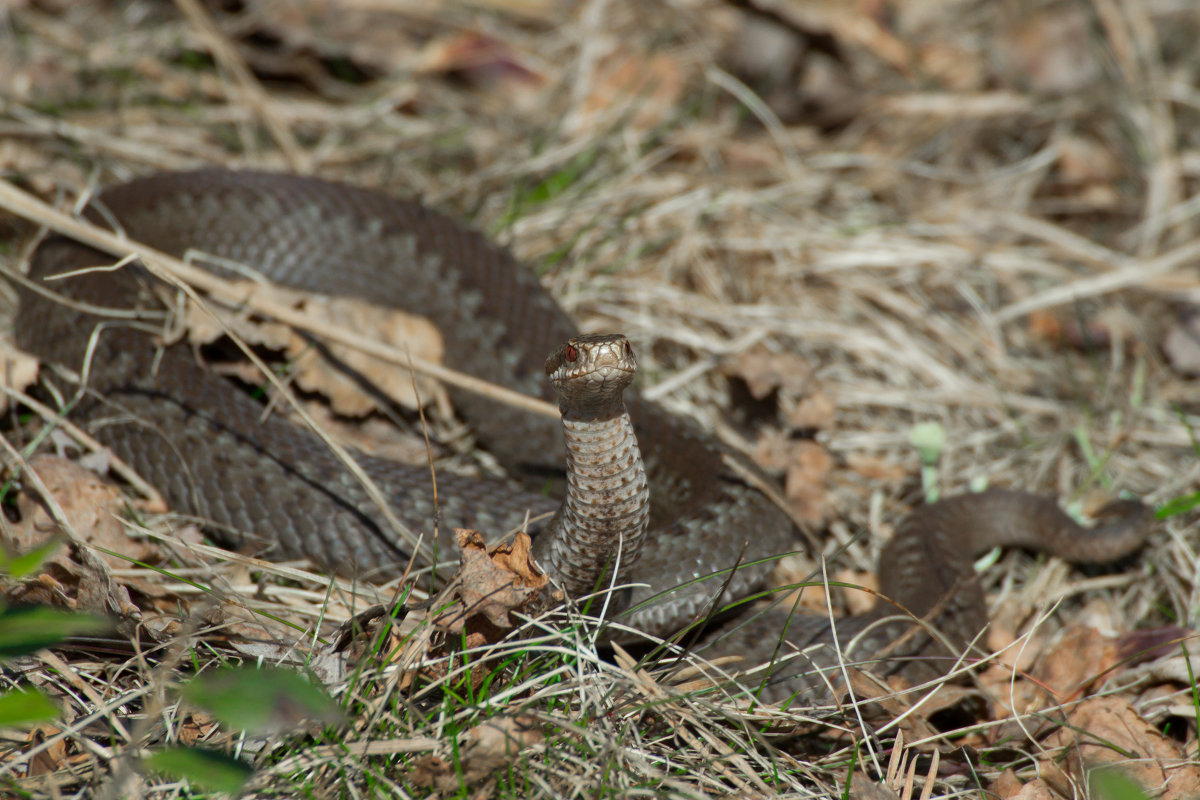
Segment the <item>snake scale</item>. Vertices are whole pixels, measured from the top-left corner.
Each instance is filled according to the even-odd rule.
[[[323,567],[360,576],[391,576],[409,554],[360,485],[316,436],[284,420],[263,417],[261,405],[200,366],[186,346],[160,347],[163,300],[147,273],[131,266],[114,271],[87,271],[43,285],[76,301],[72,305],[22,287],[16,325],[19,345],[43,359],[86,372],[90,392],[71,413],[89,423],[97,436],[159,489],[176,510],[202,517],[220,542],[276,559],[307,558]],[[309,291],[345,295],[425,315],[441,330],[452,367],[549,400],[542,368],[545,357],[578,331],[533,275],[487,239],[433,210],[377,192],[289,174],[213,170],[155,175],[104,190],[84,211],[89,218],[172,255],[208,254],[216,273],[236,278],[220,261],[243,264],[270,281]],[[1108,562],[1140,547],[1146,533],[1147,509],[1128,500],[1108,508],[1111,519],[1085,530],[1049,500],[1020,492],[992,490],[923,507],[902,523],[881,556],[881,591],[901,608],[934,624],[944,635],[943,643],[911,632],[913,621],[886,616],[891,607],[839,621],[837,638],[847,653],[868,663],[886,653],[888,666],[915,680],[949,667],[944,648],[960,651],[987,621],[982,592],[970,569],[972,554],[995,545],[1027,546],[1083,562]],[[771,564],[757,562],[795,549],[789,520],[725,463],[733,455],[691,423],[628,391],[625,400],[644,459],[651,500],[647,541],[626,579],[636,584],[624,623],[663,636],[709,613],[712,605],[746,597],[760,586]],[[562,472],[562,426],[462,391],[451,396],[481,442],[513,475]],[[496,535],[558,508],[558,501],[487,480],[439,474],[437,514],[441,548],[452,548],[451,529],[465,526]],[[737,652],[749,663],[772,658],[783,625],[789,648],[834,642],[828,618],[773,613],[758,616],[718,637],[713,652]],[[435,517],[428,471],[358,454],[355,458],[387,495],[398,518],[415,531],[432,531]],[[39,245],[29,272],[34,281],[113,260],[71,240],[52,235]],[[832,663],[826,646],[780,670],[767,696],[820,695],[826,678],[806,672]],[[100,309],[149,309],[141,318],[100,316]],[[544,525],[532,527],[536,552],[545,552]]]

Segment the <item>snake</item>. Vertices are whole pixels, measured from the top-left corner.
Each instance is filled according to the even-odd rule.
[[[393,514],[408,528],[433,536],[440,552],[454,552],[454,528],[499,532],[528,529],[540,564],[578,595],[615,576],[628,586],[618,619],[627,628],[661,638],[708,620],[715,629],[709,652],[737,654],[747,666],[767,664],[758,686],[768,699],[828,697],[833,666],[845,657],[916,682],[948,670],[987,624],[986,603],[972,564],[974,554],[996,546],[1027,547],[1084,563],[1109,563],[1137,550],[1145,540],[1151,512],[1137,500],[1116,500],[1090,529],[1080,525],[1048,498],[1020,491],[994,489],[917,507],[880,552],[880,601],[872,612],[839,620],[778,608],[721,619],[721,609],[758,597],[777,557],[798,550],[793,522],[765,493],[762,472],[695,422],[622,387],[616,413],[582,421],[545,380],[546,354],[592,346],[534,274],[484,235],[423,204],[378,191],[294,174],[209,168],[151,175],[103,189],[81,211],[86,218],[163,252],[198,261],[223,278],[255,277],[304,291],[345,296],[426,316],[442,333],[448,363],[479,378],[561,404],[563,420],[542,418],[465,390],[449,389],[455,410],[469,422],[479,444],[522,484],[440,471],[435,496],[429,470],[355,452],[353,458],[382,491]],[[87,383],[69,412],[162,493],[174,510],[200,518],[219,544],[274,560],[304,559],[324,569],[366,580],[393,578],[407,565],[413,549],[342,460],[312,431],[264,410],[261,402],[206,368],[186,344],[170,342],[171,303],[157,279],[135,265],[95,270],[113,259],[67,237],[50,235],[37,245],[26,280],[18,283],[17,342],[28,353],[75,371]],[[618,547],[585,530],[590,505],[633,526],[618,525]],[[622,460],[621,492],[597,483],[587,471],[615,459]],[[598,463],[582,457],[592,423],[614,444]],[[569,470],[565,502],[532,488],[565,470]]]

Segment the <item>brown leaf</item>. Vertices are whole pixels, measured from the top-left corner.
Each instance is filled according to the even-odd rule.
[[[857,668],[847,667],[850,685],[857,699],[868,700],[879,705],[888,719],[901,719],[900,728],[904,731],[905,741],[937,740],[936,729],[929,723],[925,703],[915,713],[908,696],[896,694],[896,688],[907,688],[892,686],[881,677]],[[921,749],[928,750],[932,746],[926,745]],[[937,691],[945,690],[945,685]]]
[[[519,532],[511,543],[502,543],[488,551],[480,533],[457,528],[455,534],[460,553],[460,569],[437,597],[421,605],[429,610],[430,625],[418,625],[418,635],[407,636],[396,659],[403,674],[401,685],[405,689],[419,674],[435,680],[445,676],[446,660],[435,660],[453,650],[478,647],[500,640],[519,623],[512,613],[522,611],[531,612],[545,602],[562,599],[558,593],[545,593],[550,578],[537,570],[532,561],[529,536]],[[476,658],[466,680],[476,685],[483,679],[488,661]],[[435,656],[434,662],[430,663],[427,656]],[[339,646],[343,646],[343,636],[339,638]]]
[[[1050,94],[1074,94],[1084,91],[1102,77],[1102,69],[1094,56],[1092,24],[1085,10],[1068,6],[1047,6],[1037,13],[1022,16],[1019,23],[1001,34],[996,43],[995,53],[1005,80],[1028,86],[1035,91]]]
[[[1000,774],[989,788],[992,793],[997,795],[1001,800],[1005,800],[1017,794],[1022,789],[1022,784],[1011,767],[1008,767]]]
[[[458,573],[436,607],[443,607],[446,600],[451,602],[434,620],[435,624],[454,633],[482,633],[489,637],[494,633],[500,636],[518,623],[510,616],[512,612],[527,609],[549,582],[548,576],[540,573],[532,562],[530,549],[531,541],[527,534],[519,532],[511,543],[502,543],[488,552],[481,533],[458,528],[454,533],[461,555],[461,565]]]
[[[964,47],[955,42],[941,40],[937,41],[927,41],[919,45],[917,56],[923,74],[943,89],[956,93],[978,92],[986,88],[987,72],[986,65],[970,47]]]
[[[1054,142],[1059,151],[1057,166],[1058,180],[1075,185],[1084,185],[1098,182],[1107,184],[1120,178],[1121,170],[1116,156],[1110,149],[1094,139],[1080,135],[1063,132],[1055,137]]]
[[[495,717],[473,727],[464,734],[458,744],[459,756],[456,763],[439,757],[430,756],[419,759],[414,764],[411,778],[415,784],[427,787],[433,786],[439,791],[447,794],[459,791],[462,786],[473,787],[489,779],[497,772],[515,761],[523,749],[541,743],[544,737],[536,718],[529,715]]]
[[[422,405],[439,396],[440,384],[425,376],[414,376],[404,368],[340,344],[317,346],[309,336],[274,320],[266,320],[243,307],[222,315],[227,327],[248,343],[282,351],[289,361],[295,381],[303,390],[323,394],[337,413],[347,416],[362,416],[379,407],[375,397],[359,388],[365,383],[406,408],[416,409],[418,396]],[[327,296],[247,281],[238,283],[245,291],[305,313],[318,320],[356,331],[371,331],[371,340],[413,353],[413,357],[440,364],[444,356],[444,343],[439,332],[427,319],[351,298]],[[217,324],[208,313],[190,304],[184,316],[190,342],[209,344],[225,334],[225,328]],[[263,382],[254,369],[243,369],[238,373],[249,381]]]
[[[522,749],[541,743],[544,737],[537,719],[531,715],[497,716],[470,729],[460,747],[465,768],[464,774],[471,784],[514,761]]]
[[[844,601],[847,613],[853,615],[868,613],[876,605],[876,597],[868,591],[847,588],[837,587]],[[841,583],[850,584],[863,587],[864,589],[878,591],[878,582],[877,575],[873,572],[849,569],[839,569],[832,578]],[[824,613],[825,609],[820,610]]]
[[[141,612],[131,599],[125,586],[115,583],[103,555],[116,565],[128,566],[126,559],[99,553],[91,548],[98,545],[142,560],[155,550],[147,543],[129,538],[117,514],[124,508],[118,491],[97,476],[71,461],[54,456],[38,456],[30,460],[30,466],[41,478],[50,493],[58,502],[77,539],[68,538],[42,505],[23,494],[18,501],[21,521],[12,525],[2,545],[11,551],[21,552],[48,542],[52,537],[62,537],[63,544],[39,565],[38,573],[8,589],[8,598],[14,602],[39,603],[119,617],[119,630],[127,634],[140,622]]]
[[[804,109],[797,87],[811,58],[806,37],[777,22],[755,15],[740,15],[738,27],[727,44],[726,62],[732,71],[749,84],[778,116],[786,123],[799,121]]]
[[[1135,668],[1137,676],[1144,681],[1188,686],[1194,683],[1195,665],[1200,662],[1200,646],[1194,630],[1177,628],[1162,629],[1131,632],[1122,635],[1119,640],[1119,653],[1130,659],[1130,665],[1149,661]]]
[[[215,719],[210,715],[201,711],[195,711],[186,715],[177,730],[180,743],[187,747],[192,747],[202,743],[219,727]]]
[[[630,116],[626,124],[633,130],[650,130],[660,125],[675,113],[682,97],[686,81],[685,72],[678,53],[651,53],[622,50],[617,55],[601,61],[591,91],[581,105],[579,119],[572,123],[581,128],[591,124],[597,116],[629,112]]]
[[[805,555],[794,553],[779,559],[771,573],[770,581],[772,586],[796,585],[801,583],[810,584],[793,590],[781,601],[781,607],[790,608],[795,604],[798,611],[819,615],[827,615],[830,604],[829,596],[825,586],[819,583],[820,572],[815,562]],[[800,592],[797,604],[796,591]]]
[[[897,794],[885,784],[874,782],[860,771],[856,771],[851,775],[850,784],[850,791],[849,795],[852,800],[897,800]]]
[[[433,40],[423,48],[418,60],[417,73],[447,74],[459,76],[474,83],[520,97],[531,88],[536,88],[545,84],[545,79],[532,65],[533,61],[507,43],[484,33],[469,30],[457,32],[447,37]]]
[[[813,380],[813,367],[808,360],[789,352],[775,352],[761,345],[739,353],[723,365],[722,374],[741,379],[754,399],[763,400],[776,391],[795,397],[801,397],[807,392]]]
[[[1039,658],[1033,677],[1051,691],[1059,702],[1064,702],[1075,698],[1096,680],[1106,677],[1109,670],[1119,661],[1117,641],[1100,633],[1097,629],[1086,625],[1074,625],[1068,628],[1055,646]]]
[[[1118,770],[1148,792],[1153,791],[1156,797],[1178,800],[1200,796],[1200,763],[1190,759],[1180,743],[1164,735],[1140,716],[1127,699],[1117,696],[1088,698],[1071,710],[1064,724],[1047,739],[1047,762],[1058,762],[1082,785],[1087,785],[1090,772],[1102,767]]]
[[[375,399],[359,387],[361,380],[407,408],[413,409],[437,396],[441,385],[427,376],[410,374],[406,369],[342,345],[329,345],[326,353],[314,347],[307,338],[293,331],[287,350],[288,356],[294,358],[293,370],[297,383],[305,390],[319,392],[328,397],[334,410],[346,416],[362,415],[378,408]],[[440,364],[444,356],[444,344],[439,331],[425,318],[398,313],[394,310],[347,298],[322,299],[306,304],[306,310],[332,323],[358,330],[369,330],[374,340],[412,353],[414,357]]]
[[[823,390],[818,388],[799,398],[795,403],[784,402],[784,419],[792,430],[830,430],[834,425],[836,406],[833,397]]]
[[[199,305],[191,302],[185,304],[180,322],[184,327],[189,342],[199,345],[212,344],[231,331],[249,345],[260,345],[271,350],[282,350],[289,340],[289,325],[271,320],[265,320],[247,306],[241,305],[233,308],[209,298],[206,302],[210,308],[222,310],[220,322]],[[283,304],[293,305],[303,294],[285,287],[245,280],[229,282],[231,286],[244,292],[247,298],[252,296]]]
[[[1029,320],[1030,332],[1035,336],[1057,345],[1062,345],[1086,352],[1108,348],[1113,341],[1127,340],[1134,335],[1134,320],[1121,309],[1108,308],[1092,314],[1081,321],[1075,313],[1068,315],[1060,311],[1041,311],[1031,314]]]
[[[143,561],[155,555],[157,550],[150,542],[130,537],[121,517],[125,508],[125,501],[119,489],[94,473],[65,458],[47,455],[37,455],[28,463],[62,509],[66,519],[81,542]],[[14,552],[26,552],[63,533],[42,504],[34,501],[28,494],[22,494],[17,503],[21,520],[12,525],[3,545]],[[110,565],[118,568],[130,566],[127,559],[104,553],[97,554]],[[65,554],[61,551],[54,559],[62,558]]]
[[[37,382],[39,363],[37,359],[16,348],[6,335],[0,338],[0,381],[9,388],[22,391]],[[7,411],[9,404],[8,395],[3,393],[0,397],[0,412]]]
[[[775,352],[764,346],[759,346],[738,354],[723,364],[722,373],[730,380],[736,409],[751,419],[755,417],[766,417],[773,423],[781,418],[787,431],[827,430],[833,427],[836,407],[833,397],[816,381],[813,368],[807,360],[788,352]]]
[[[431,453],[435,460],[445,454],[448,448],[439,442],[432,439],[428,441],[419,432],[405,429],[396,425],[393,421],[380,416],[369,416],[365,418],[349,419],[336,413],[324,402],[318,399],[301,399],[304,409],[311,419],[326,433],[342,444],[367,454],[388,460],[427,468]],[[422,400],[428,403],[429,398],[422,395]]]
[[[31,777],[53,773],[68,766],[70,760],[67,753],[69,738],[65,737],[59,740],[33,757],[28,763],[27,776]],[[37,726],[30,731],[27,740],[27,745],[30,749],[61,733],[60,729],[50,725]]]
[[[824,521],[827,513],[827,478],[832,465],[832,460],[825,448],[816,442],[808,440],[792,442],[790,448],[791,458],[785,474],[785,496],[800,519],[811,524],[818,525]]]
[[[409,778],[416,786],[430,787],[440,780],[453,773],[454,769],[453,763],[439,757],[430,755],[416,758],[410,767]]]
[[[1061,796],[1054,791],[1047,782],[1039,778],[1035,778],[1017,789],[1014,793],[1001,796],[1015,800],[1058,800]]]

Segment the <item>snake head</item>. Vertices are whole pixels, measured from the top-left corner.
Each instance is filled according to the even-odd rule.
[[[595,334],[573,337],[555,350],[546,361],[545,368],[549,380],[555,391],[562,409],[590,415],[596,415],[622,410],[622,392],[633,380],[637,366],[632,346],[623,334]]]

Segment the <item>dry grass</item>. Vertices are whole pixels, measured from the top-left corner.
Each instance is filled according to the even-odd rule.
[[[1081,2],[1083,37],[1041,42],[1022,23],[1059,19],[1056,3],[914,3],[897,12],[907,31],[892,38],[875,18],[824,11],[807,18],[840,52],[809,51],[804,84],[822,114],[853,104],[839,124],[821,129],[787,117],[766,85],[751,88],[728,56],[745,13],[717,2],[662,4],[591,2],[572,12],[549,3],[404,4],[382,24],[343,14],[356,39],[282,13],[221,17],[220,35],[191,0],[172,5],[12,3],[0,12],[0,67],[13,78],[0,93],[0,170],[46,198],[66,203],[92,187],[149,171],[215,164],[295,169],[423,198],[513,247],[587,330],[622,329],[640,346],[644,372],[664,403],[696,417],[751,454],[782,438],[778,417],[759,430],[741,425],[728,386],[743,353],[788,354],[810,370],[802,392],[832,396],[837,412],[815,431],[834,468],[822,475],[830,568],[869,569],[891,524],[920,494],[912,425],[933,420],[946,432],[936,478],[944,493],[984,480],[1063,496],[1128,491],[1158,504],[1192,492],[1197,482],[1195,385],[1166,366],[1159,345],[1184,304],[1199,300],[1197,91],[1199,21],[1184,2]],[[256,765],[253,796],[426,796],[416,782],[431,753],[452,761],[467,732],[488,718],[529,715],[546,736],[490,778],[496,796],[815,797],[841,795],[850,774],[887,775],[898,796],[972,796],[1010,763],[1030,776],[1032,760],[988,763],[961,756],[940,772],[925,759],[937,742],[912,743],[846,712],[833,718],[752,707],[732,693],[702,693],[686,682],[698,674],[600,659],[583,625],[502,645],[503,680],[472,693],[451,679],[467,654],[455,654],[447,682],[401,693],[398,669],[347,671],[319,640],[366,605],[392,597],[300,571],[207,553],[218,565],[191,572],[117,571],[117,577],[179,598],[191,621],[157,651],[44,653],[6,666],[6,683],[34,677],[63,699],[62,729],[35,747],[24,733],[4,735],[0,778],[32,796],[194,796],[200,792],[136,772],[133,759],[201,730]],[[1121,578],[1087,578],[1058,564],[1013,553],[988,573],[999,614],[1020,627],[1061,600],[1045,631],[1090,597],[1107,598],[1100,619],[1118,629],[1192,621],[1200,603],[1194,514],[1168,520],[1137,567]],[[184,669],[241,657],[220,636],[228,626],[261,626],[263,640],[300,642],[259,652],[266,661],[309,662],[353,715],[348,728],[221,739],[174,699]],[[4,260],[18,265],[27,227],[5,220]],[[637,103],[621,101],[623,58],[630,73],[649,76]],[[482,33],[499,49],[465,58],[463,32]],[[982,748],[996,723],[983,722],[950,740]],[[1056,53],[1085,74],[1043,66]],[[50,771],[18,779],[40,757]]]

